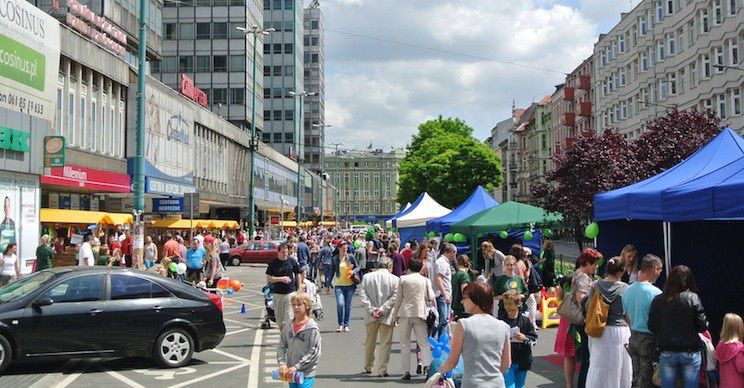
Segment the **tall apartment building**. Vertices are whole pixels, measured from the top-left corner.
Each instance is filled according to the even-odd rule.
[[[537,104],[534,120],[530,125],[527,132],[529,154],[528,158],[528,166],[530,170],[529,181],[531,187],[535,183],[544,181],[545,174],[553,168],[552,157],[554,150],[554,143],[551,128],[551,95],[543,97]]]
[[[723,124],[744,133],[742,97],[744,90],[744,71],[742,65],[741,47],[744,43],[744,0],[644,0],[630,12],[622,15],[621,21],[608,34],[602,35],[594,47],[593,60],[594,118],[597,129],[616,128],[631,138],[637,136],[643,129],[648,119],[662,115],[668,107],[711,109],[721,117]],[[715,65],[723,65],[729,68],[719,68]]]
[[[151,63],[151,71],[154,77],[170,87],[183,92],[186,87],[194,86],[206,93],[206,103],[201,103],[213,112],[239,127],[250,129],[252,95],[256,93],[256,128],[263,129],[263,78],[260,73],[264,61],[261,48],[264,36],[258,35],[256,87],[253,91],[253,37],[237,30],[238,27],[249,28],[254,25],[263,25],[263,15],[258,0],[187,0],[178,2],[164,1],[163,18],[163,59]]]
[[[263,116],[265,121],[262,136],[262,141],[286,156],[292,154],[300,157],[304,155],[302,140],[304,136],[304,128],[298,124],[304,121],[299,119],[302,113],[299,93],[304,90],[303,73],[303,38],[304,34],[303,23],[303,5],[301,0],[263,0],[263,25],[265,29],[274,28],[275,32],[265,38],[263,46],[264,62],[263,72],[264,78],[263,94],[264,98]],[[294,97],[290,92],[298,92]],[[299,132],[296,138],[295,132]]]
[[[352,221],[374,221],[393,214],[400,208],[397,202],[398,180],[398,165],[405,156],[405,149],[395,149],[389,152],[378,149],[361,151],[343,151],[326,155],[324,163],[324,169],[330,176],[329,181],[338,189],[338,212],[343,220]]]
[[[499,122],[491,131],[491,135],[487,140],[488,144],[497,156],[501,159],[502,167],[504,174],[503,180],[501,185],[495,188],[493,194],[495,199],[499,202],[505,202],[511,200],[509,196],[508,185],[510,174],[510,170],[508,169],[509,161],[508,143],[510,135],[514,128],[514,123],[513,116]]]
[[[325,62],[324,53],[324,21],[322,13],[316,2],[304,10],[304,34],[303,41],[304,51],[303,55],[304,71],[304,90],[317,93],[305,98],[303,110],[304,144],[304,166],[314,171],[320,171],[322,167],[322,160],[325,142],[325,106],[324,102],[325,96],[324,67]]]

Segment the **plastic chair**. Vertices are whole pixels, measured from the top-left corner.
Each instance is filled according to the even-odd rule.
[[[558,306],[560,305],[560,301],[555,297],[549,297],[547,298],[543,298],[541,303],[542,311],[542,328],[545,329],[552,326],[558,326],[560,322],[560,318],[557,313]],[[551,314],[555,316],[555,318],[551,318]]]

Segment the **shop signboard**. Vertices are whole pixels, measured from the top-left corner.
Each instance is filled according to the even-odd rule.
[[[182,213],[184,209],[184,198],[153,198],[153,212],[158,213]]]
[[[281,218],[277,215],[274,215],[270,216],[270,224],[273,225],[279,225],[280,219]]]
[[[97,44],[102,47],[113,53],[120,58],[124,58],[126,51],[127,38],[124,32],[105,17],[96,14],[85,5],[76,0],[67,0],[68,13],[66,15],[66,23],[73,28],[82,34],[88,37]]]
[[[54,18],[25,0],[0,0],[0,107],[38,117],[50,122],[54,122],[60,50],[60,31],[59,22]]]
[[[30,273],[35,259],[35,250],[38,244],[40,225],[39,217],[40,189],[38,176],[4,171],[0,171],[0,199],[3,205],[0,224],[0,251],[4,251],[9,243],[17,244],[17,255],[21,264],[21,272],[25,274]]]
[[[77,188],[82,188],[97,192],[116,193],[130,193],[130,179],[129,175],[117,173],[68,164],[63,167],[47,168],[47,174],[42,175],[41,179],[41,183],[45,184]]]
[[[44,139],[44,168],[50,168],[65,167],[65,145],[66,141],[64,136],[46,136]]]

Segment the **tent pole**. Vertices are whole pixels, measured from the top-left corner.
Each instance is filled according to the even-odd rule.
[[[662,222],[663,230],[663,234],[665,262],[665,272],[667,276],[669,276],[670,270],[671,261],[670,254],[670,249],[669,228],[670,226],[668,222]]]

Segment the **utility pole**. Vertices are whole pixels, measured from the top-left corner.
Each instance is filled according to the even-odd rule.
[[[321,141],[319,149],[320,149],[320,168],[321,186],[320,209],[320,221],[322,222],[324,219],[324,192],[325,188],[324,184],[326,180],[324,167],[324,156],[325,152],[324,141]],[[324,134],[325,128],[333,127],[330,125],[324,125],[319,123],[315,123],[311,126],[315,128],[320,128],[322,134]],[[324,135],[322,139],[324,140]]]
[[[146,59],[146,51],[147,33],[146,26],[148,15],[148,7],[149,3],[145,0],[140,0],[139,25],[137,93],[137,119],[135,139],[134,174],[133,180],[134,202],[133,217],[134,215],[133,236],[133,260],[132,267],[139,268],[143,262],[144,246],[144,225],[142,217],[145,209],[144,192],[144,156],[145,140],[144,136],[145,118],[145,112],[144,101],[145,97]]]
[[[250,29],[243,27],[237,27],[236,29],[246,35],[251,34],[253,37],[253,57],[252,80],[252,96],[251,131],[250,145],[251,159],[249,178],[249,236],[253,238],[255,229],[255,217],[254,176],[255,154],[258,149],[258,140],[256,136],[255,116],[256,96],[256,80],[257,34],[266,35],[276,31],[273,27],[265,30],[260,29],[258,25],[252,25]]]
[[[335,146],[336,166],[336,184],[335,186],[337,191],[335,198],[335,220],[336,224],[340,227],[339,216],[338,202],[340,193],[340,186],[339,184],[341,172],[339,161],[339,145],[342,145],[342,143],[332,143],[333,146]]]
[[[296,103],[299,98],[300,108],[300,116],[298,120],[295,120],[296,127],[295,140],[295,151],[297,159],[297,187],[296,192],[297,198],[296,217],[296,221],[298,228],[301,217],[301,210],[302,200],[301,202],[302,184],[301,174],[302,172],[302,152],[300,151],[301,143],[301,133],[299,125],[303,125],[302,121],[303,103],[303,97],[315,95],[315,92],[299,91],[300,92],[290,91],[288,95],[292,96],[295,102]]]

